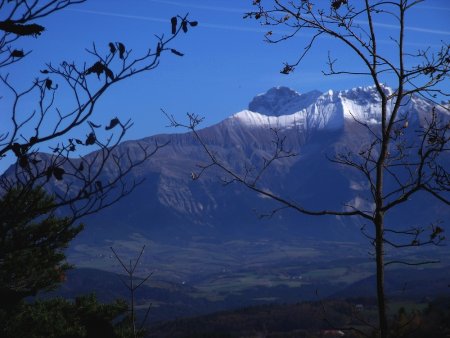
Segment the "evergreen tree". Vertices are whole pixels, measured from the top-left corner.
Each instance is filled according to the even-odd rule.
[[[26,194],[17,189],[12,189],[0,198],[0,300],[0,307],[6,310],[11,310],[24,297],[35,295],[38,291],[54,289],[64,278],[64,272],[71,267],[65,260],[64,250],[72,239],[82,230],[83,225],[74,225],[69,218],[55,216],[54,199],[41,188],[34,188]]]
[[[119,321],[115,326],[112,321],[127,311],[127,304],[123,301],[119,301],[109,304],[100,304],[94,295],[87,296],[77,297],[74,301],[58,298],[43,301],[39,300],[33,303],[23,303],[18,306],[13,314],[5,318],[0,318],[3,324],[0,333],[1,337],[28,338],[76,338],[80,337],[93,338],[102,338],[127,337],[126,332],[126,327]]]

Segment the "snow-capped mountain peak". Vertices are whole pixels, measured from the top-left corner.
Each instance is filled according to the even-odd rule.
[[[339,91],[329,90],[321,94],[317,91],[301,94],[291,89],[284,87],[275,87],[265,93],[257,95],[249,104],[249,108],[232,116],[229,121],[238,122],[249,127],[260,127],[291,128],[301,126],[306,129],[338,129],[344,126],[345,120],[356,121],[371,124],[381,123],[381,99],[375,86],[368,86]],[[431,109],[431,102],[418,98],[411,98],[401,108],[404,113],[408,113],[414,119],[418,117],[418,112]],[[395,92],[393,88],[383,85],[384,92],[389,95]],[[388,102],[388,115],[396,101],[392,100]]]
[[[293,114],[277,116],[270,116],[256,112],[248,110],[244,110],[233,115],[229,118],[229,122],[233,123],[237,123],[249,127],[261,127],[284,128],[284,129],[293,127],[298,126],[303,124],[303,117],[302,112],[298,112]]]
[[[253,100],[249,103],[248,110],[261,113],[262,114],[270,116],[274,116],[289,115],[299,111],[307,107],[315,101],[322,93],[319,91],[315,90],[302,94],[298,93],[298,92],[286,87],[275,87],[270,89],[265,93],[260,94],[253,98]]]

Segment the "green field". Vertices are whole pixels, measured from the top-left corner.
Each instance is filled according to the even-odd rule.
[[[146,247],[135,276],[144,276],[153,271],[151,279],[146,283],[145,297],[138,300],[139,307],[143,309],[149,304],[158,309],[152,320],[168,320],[175,314],[189,316],[266,303],[291,303],[317,300],[329,297],[351,298],[360,295],[374,297],[375,284],[365,279],[375,274],[373,258],[368,252],[369,246],[347,242],[330,242],[306,240],[296,240],[286,241],[265,239],[224,241],[220,242],[205,238],[199,238],[181,243],[158,243],[136,233],[120,240],[105,240],[102,244],[93,246],[79,244],[69,249],[69,261],[79,268],[91,268],[123,274],[123,270],[109,249],[113,246],[124,262],[134,261],[144,244]],[[437,251],[405,252],[403,256],[388,256],[389,259],[412,259],[428,259],[436,256],[442,262],[426,268],[437,268],[430,273],[419,266],[408,272],[398,271],[398,267],[390,266],[386,271],[388,277],[393,275],[395,283],[390,285],[396,297],[391,309],[394,314],[402,306],[409,310],[423,298],[434,294],[436,289],[448,291],[448,273],[450,249],[444,247]],[[404,298],[402,279],[407,279],[411,298]],[[119,297],[124,297],[121,282],[114,287]],[[101,290],[105,284],[99,276],[98,286]],[[408,280],[412,276],[418,276],[413,282]],[[421,272],[412,275],[411,271]]]
[[[374,271],[374,264],[364,245],[348,242],[322,242],[307,240],[284,241],[267,239],[247,240],[238,240],[219,242],[205,238],[199,238],[180,244],[157,243],[139,234],[135,233],[123,240],[106,240],[101,245],[91,246],[80,244],[70,249],[69,258],[77,267],[87,267],[121,273],[121,267],[112,254],[110,247],[114,248],[125,261],[134,260],[144,244],[146,248],[136,274],[141,275],[154,272],[149,285],[164,287],[165,283],[193,288],[189,295],[195,298],[204,298],[210,300],[222,300],[231,295],[242,295],[248,290],[258,289],[285,288],[313,290],[317,286],[328,292],[326,285],[338,289],[372,275]],[[269,294],[254,298],[277,300],[275,295]],[[441,252],[441,258],[446,255]]]

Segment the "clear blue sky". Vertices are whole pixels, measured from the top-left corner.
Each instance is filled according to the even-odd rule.
[[[182,58],[166,54],[157,70],[121,83],[104,97],[97,108],[96,116],[104,122],[106,117],[132,118],[135,123],[127,138],[138,139],[155,134],[181,131],[167,128],[168,122],[160,111],[160,107],[181,118],[187,111],[205,116],[205,126],[215,123],[247,107],[252,97],[274,86],[288,86],[300,92],[312,90],[344,89],[370,84],[370,80],[362,77],[325,77],[320,73],[324,68],[328,50],[332,50],[342,68],[354,62],[348,52],[339,47],[334,39],[321,39],[301,66],[290,76],[279,74],[283,62],[294,61],[308,39],[308,35],[299,36],[286,43],[270,45],[263,41],[263,35],[268,29],[253,20],[243,20],[243,14],[252,8],[252,0],[185,0],[91,0],[83,4],[71,7],[38,22],[45,26],[46,30],[38,39],[30,38],[21,40],[17,47],[34,50],[31,55],[9,70],[11,79],[20,87],[30,83],[48,61],[56,64],[64,60],[82,60],[87,57],[84,49],[95,43],[106,50],[109,41],[122,41],[129,49],[138,50],[155,45],[154,33],[170,34],[170,17],[176,14],[182,15],[188,12],[191,19],[199,21],[198,27],[176,40],[172,46],[186,54]],[[408,17],[406,35],[406,46],[412,51],[429,46],[436,46],[442,41],[449,43],[450,33],[450,2],[445,0],[429,0],[417,6]],[[380,47],[390,51],[389,35],[397,32],[388,21],[380,21],[376,28],[385,38]],[[2,160],[0,164],[0,173],[4,170],[9,161]],[[0,114],[0,124],[4,124],[8,114]]]

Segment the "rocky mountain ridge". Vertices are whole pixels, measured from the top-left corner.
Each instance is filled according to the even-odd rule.
[[[298,156],[274,162],[261,178],[260,183],[264,188],[312,209],[327,208],[342,210],[349,204],[371,210],[370,192],[364,178],[359,173],[332,163],[327,159],[336,153],[350,150],[355,152],[369,142],[370,134],[362,125],[375,128],[380,122],[379,98],[374,87],[360,87],[343,91],[312,92],[301,94],[284,87],[277,87],[255,97],[250,103],[248,109],[235,114],[215,125],[199,130],[199,134],[219,159],[238,172],[251,175],[274,153],[274,129],[279,130],[279,137],[285,138],[287,147]],[[196,180],[192,180],[192,173],[198,171],[198,165],[208,164],[208,158],[191,133],[152,136],[141,140],[124,142],[116,149],[120,153],[138,157],[139,150],[138,143],[151,146],[157,139],[160,144],[170,142],[146,162],[131,172],[127,179],[145,182],[135,192],[114,206],[90,217],[86,222],[96,224],[86,231],[88,239],[123,236],[133,232],[143,233],[153,238],[189,238],[200,236],[219,239],[251,235],[272,236],[289,236],[293,234],[314,238],[340,239],[361,237],[359,230],[363,221],[357,218],[345,219],[337,217],[309,217],[290,211],[281,212],[268,219],[258,217],[281,206],[236,184],[223,185],[224,172],[210,170]],[[432,218],[448,219],[449,210],[428,197],[420,196],[407,207],[399,209],[390,220],[395,223],[430,222]],[[401,107],[401,115],[409,119],[411,133],[433,108],[433,103],[413,96]],[[444,117],[449,118],[448,110],[437,108]],[[109,180],[108,166],[101,180]],[[395,91],[385,86],[386,93],[391,94]]]
[[[257,168],[273,153],[273,128],[278,129],[290,148],[299,156],[274,163],[261,179],[261,183],[267,189],[314,209],[323,207],[341,210],[349,203],[370,209],[368,185],[358,173],[331,163],[326,157],[344,149],[356,149],[368,140],[367,130],[361,127],[359,122],[376,127],[380,122],[379,100],[373,87],[361,87],[344,91],[329,91],[318,95],[317,90],[303,95],[286,88],[276,87],[250,101],[249,108],[263,112],[244,110],[217,124],[200,130],[199,133],[214,153],[236,171],[242,173],[249,168]],[[161,142],[169,141],[169,145],[133,173],[133,178],[145,178],[145,183],[134,194],[118,204],[114,217],[104,216],[121,229],[133,228],[150,232],[156,236],[167,231],[167,236],[176,236],[186,231],[191,234],[218,236],[239,233],[255,233],[256,229],[264,228],[276,233],[278,228],[303,228],[306,236],[347,237],[351,232],[359,236],[360,219],[344,219],[336,217],[315,218],[303,216],[293,212],[278,213],[269,220],[260,220],[258,216],[280,206],[235,184],[223,186],[221,178],[226,178],[223,172],[209,171],[198,180],[192,181],[192,172],[198,171],[198,165],[207,163],[208,159],[198,143],[190,133],[153,136],[139,141],[149,145],[157,139]],[[418,98],[411,98],[401,109],[401,114],[408,115],[412,131],[422,118],[432,110],[432,103]],[[437,211],[439,217],[449,214],[447,209],[427,198],[415,201]],[[120,151],[128,151],[137,145],[131,141],[123,144]],[[417,215],[413,212],[410,219],[425,220],[424,215]],[[398,219],[404,211],[401,207],[393,219]],[[386,92],[393,93],[392,89],[385,87]],[[105,211],[104,215],[112,215],[111,211]],[[97,221],[103,223],[101,214]]]

